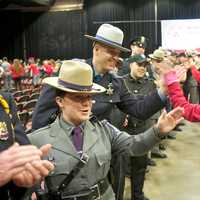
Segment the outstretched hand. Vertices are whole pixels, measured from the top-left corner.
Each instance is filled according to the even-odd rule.
[[[159,70],[160,72],[160,76],[161,76],[169,72],[174,70],[174,67],[172,62],[168,60],[164,60],[158,65],[160,66]]]
[[[178,107],[174,109],[168,113],[165,111],[163,112],[159,118],[157,123],[156,126],[158,129],[160,134],[162,135],[166,135],[166,133],[167,133],[174,129],[178,123],[182,120],[183,120],[183,117],[182,117],[184,110],[183,108]]]

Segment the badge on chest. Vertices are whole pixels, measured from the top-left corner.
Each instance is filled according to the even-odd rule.
[[[108,87],[106,90],[106,94],[109,95],[113,95],[114,92],[113,85],[114,84],[110,83],[109,82]]]
[[[0,140],[4,140],[4,141],[8,139],[9,135],[6,123],[4,122],[0,122]]]

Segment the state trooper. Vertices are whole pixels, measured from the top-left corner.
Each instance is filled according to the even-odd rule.
[[[92,95],[101,93],[107,90],[98,84],[93,83],[93,71],[90,65],[83,62],[70,60],[64,62],[61,67],[58,77],[46,77],[43,82],[52,86],[50,90],[55,90],[55,100],[59,107],[60,113],[52,124],[35,131],[28,136],[31,142],[39,147],[47,143],[51,143],[53,147],[46,159],[53,160],[55,164],[55,171],[49,175],[45,182],[48,192],[48,199],[83,200],[93,200],[97,199],[108,200],[115,200],[115,195],[107,179],[107,175],[110,168],[110,163],[111,159],[114,154],[119,155],[126,152],[128,154],[134,156],[144,154],[157,143],[182,119],[182,108],[177,108],[168,114],[164,113],[159,119],[157,124],[149,129],[145,132],[139,135],[133,136],[119,130],[113,126],[106,120],[99,121],[96,117],[90,117],[92,106]]]
[[[106,92],[101,94],[93,95],[93,102],[94,104],[92,110],[93,114],[97,116],[99,120],[106,119],[110,122],[110,113],[115,105],[121,110],[126,113],[136,117],[142,120],[144,120],[148,118],[162,108],[165,104],[165,96],[163,95],[161,90],[157,90],[150,95],[143,98],[138,99],[132,96],[125,87],[123,79],[111,72],[116,66],[118,62],[119,56],[121,51],[125,52],[129,52],[130,50],[126,48],[122,47],[123,37],[123,33],[120,29],[109,24],[102,24],[97,31],[96,36],[84,35],[88,38],[93,41],[93,57],[85,62],[92,66],[93,72],[93,78],[95,82],[101,85],[106,88]],[[55,113],[59,112],[58,111],[58,107],[55,102],[55,92],[50,88],[52,87],[46,85],[41,92],[40,96],[35,108],[33,115],[33,130],[35,130],[44,126],[45,126],[54,120]]]
[[[144,97],[136,98],[130,94],[124,84],[123,79],[112,72],[118,63],[120,54],[121,51],[126,52],[130,52],[130,50],[122,46],[124,35],[121,29],[118,28],[109,24],[102,24],[98,29],[95,36],[85,35],[85,37],[93,41],[93,57],[85,62],[92,66],[93,74],[93,78],[94,82],[106,88],[106,90],[104,93],[93,95],[93,103],[92,112],[99,120],[106,119],[112,123],[111,116],[111,112],[115,106],[125,113],[129,114],[142,120],[146,120],[147,119],[159,110],[165,105],[165,97],[161,90],[157,90],[150,94]],[[41,92],[40,96],[35,108],[33,115],[33,122],[32,126],[33,130],[43,127],[54,121],[56,116],[59,111],[58,107],[55,101],[55,97],[56,95],[54,90],[52,90],[51,86],[46,85]]]
[[[6,92],[1,91],[0,94],[0,195],[1,199],[8,200],[18,200],[23,198],[26,192],[27,188],[32,186],[42,179],[44,177],[53,169],[53,165],[48,161],[41,160],[41,157],[49,151],[51,145],[47,145],[43,146],[39,149],[32,145],[30,143],[25,133],[21,123],[18,117],[15,103],[13,98],[11,94]]]

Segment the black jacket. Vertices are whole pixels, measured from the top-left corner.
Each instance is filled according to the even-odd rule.
[[[29,144],[29,140],[25,134],[24,129],[18,117],[16,107],[15,101],[10,93],[0,92],[0,95],[2,95],[9,105],[10,112],[10,116],[5,112],[1,104],[0,105],[0,152],[6,149],[14,143],[12,142],[17,142],[20,144]],[[17,186],[14,183],[10,182],[9,183],[1,187],[0,188],[0,199],[4,200],[8,200],[9,199],[8,194],[9,193],[13,200],[20,200],[23,196],[26,190],[25,188],[21,188]],[[5,137],[5,132],[9,133],[6,135],[9,137]]]

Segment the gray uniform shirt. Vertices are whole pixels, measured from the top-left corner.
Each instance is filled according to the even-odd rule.
[[[105,120],[101,122],[97,121],[89,120],[85,122],[83,127],[84,131],[83,152],[89,156],[89,161],[79,172],[65,189],[65,194],[76,194],[81,192],[87,190],[101,180],[107,177],[108,172],[110,168],[110,163],[112,155],[126,152],[133,156],[144,154],[151,149],[154,145],[160,141],[158,134],[157,129],[151,128],[144,133],[136,136],[130,136],[129,134],[120,131]],[[39,147],[45,144],[49,143],[53,146],[51,151],[49,154],[47,159],[55,161],[55,170],[49,175],[52,185],[51,187],[55,189],[70,172],[79,161],[80,157],[76,151],[71,139],[70,134],[72,127],[67,128],[67,123],[63,129],[62,123],[58,117],[55,122],[50,125],[36,131],[29,135],[31,143]],[[104,200],[114,200],[115,196],[110,186],[109,188],[104,194],[102,198]]]

